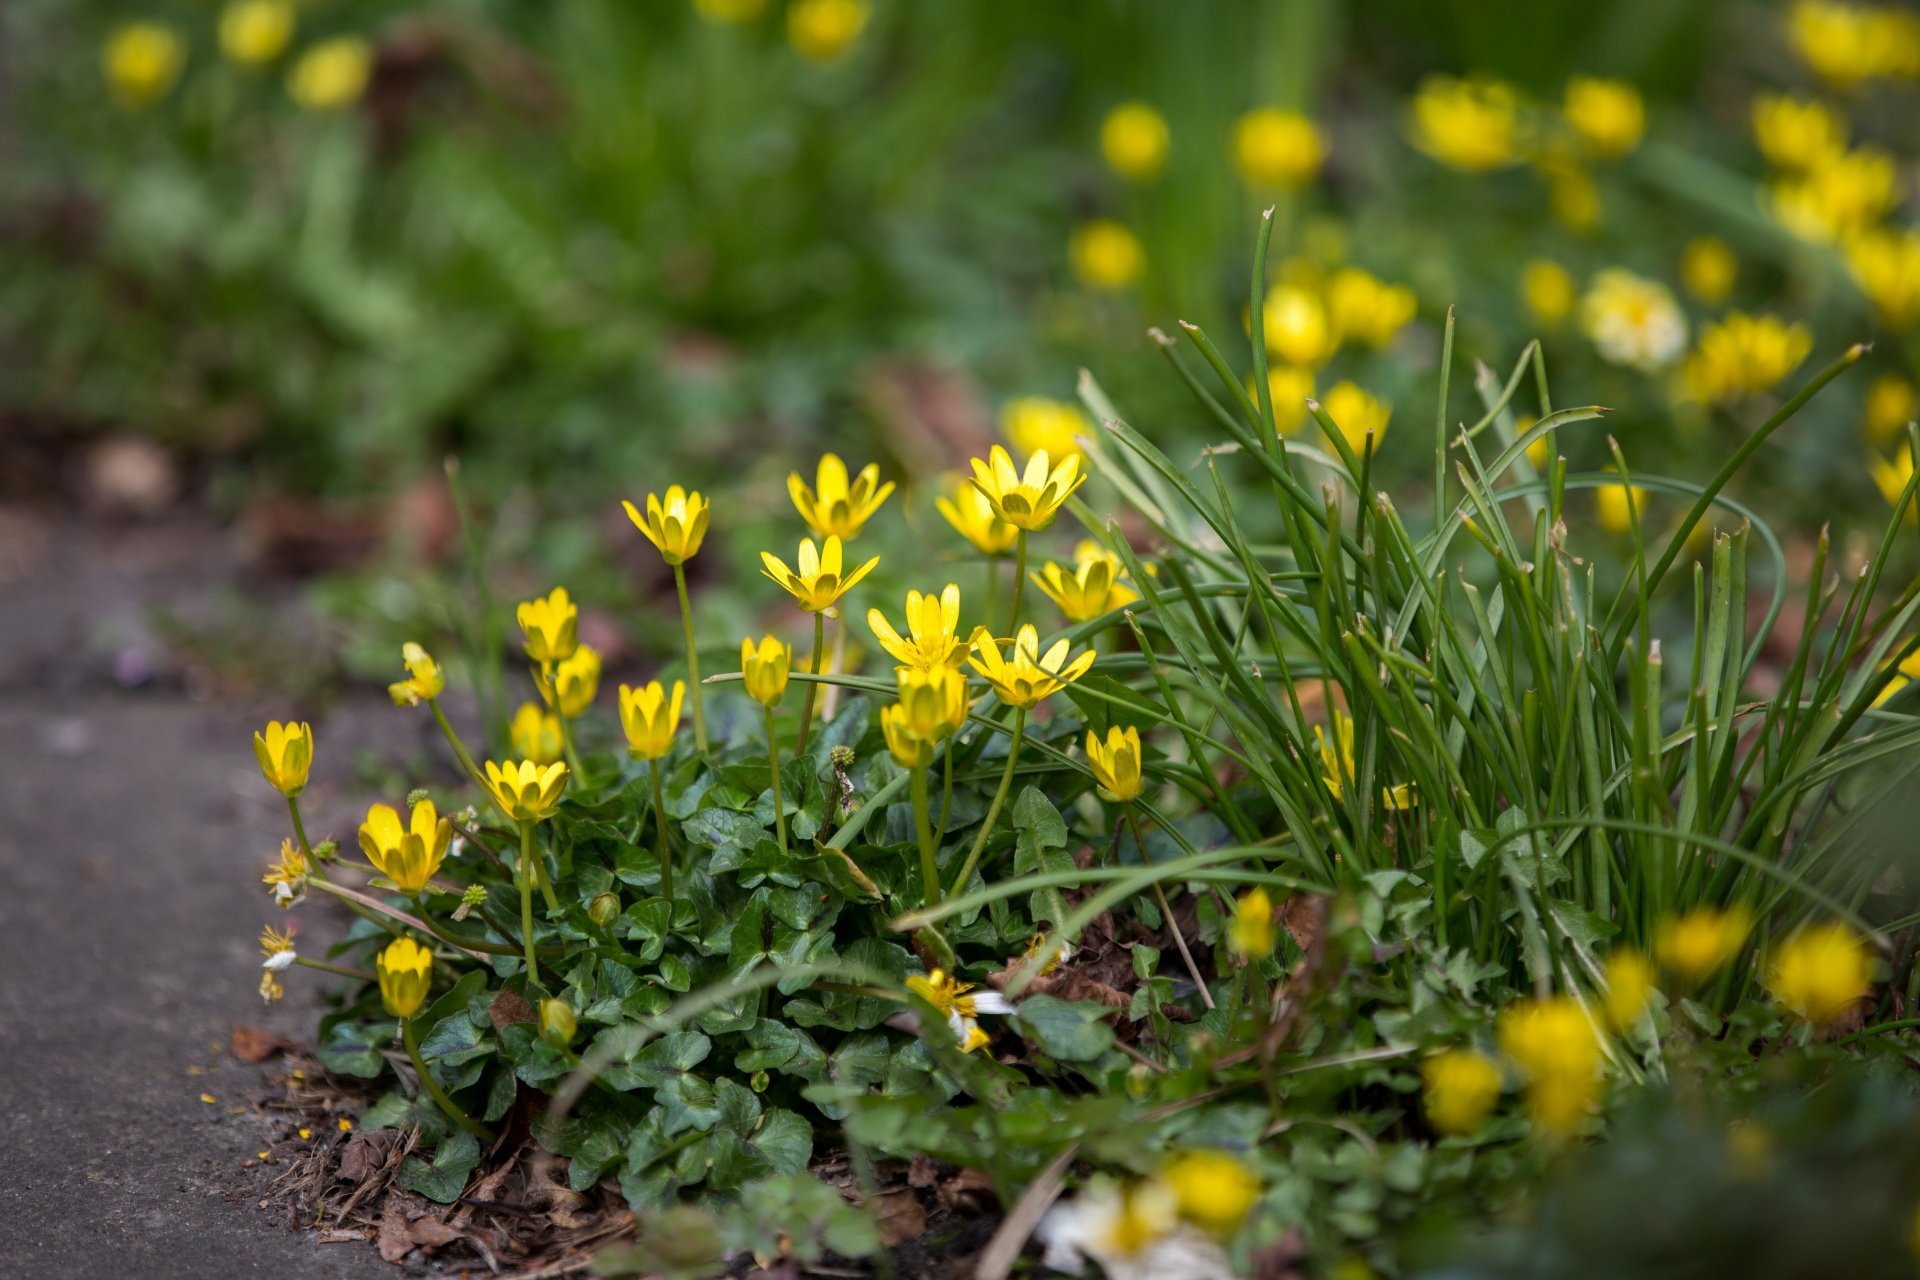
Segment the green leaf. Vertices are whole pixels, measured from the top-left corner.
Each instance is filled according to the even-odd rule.
[[[479,1145],[474,1136],[463,1131],[457,1131],[441,1142],[430,1165],[416,1157],[408,1157],[395,1180],[402,1186],[441,1204],[450,1203],[460,1195],[480,1157]]]
[[[804,1172],[811,1160],[813,1149],[813,1128],[806,1120],[794,1112],[778,1108],[767,1111],[750,1140],[777,1173],[799,1174]]]
[[[1050,996],[1040,995],[1027,998],[1018,1005],[1016,1021],[1042,1052],[1061,1061],[1089,1061],[1103,1054],[1113,1044],[1113,1031],[1106,1021],[1108,1010],[1098,1003],[1089,1001],[1069,1002]]]

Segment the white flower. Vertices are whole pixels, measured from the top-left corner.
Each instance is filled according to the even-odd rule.
[[[1615,267],[1598,272],[1581,303],[1581,327],[1604,359],[1612,363],[1650,371],[1671,363],[1681,355],[1687,343],[1687,321],[1671,292],[1663,284]]]
[[[1036,1232],[1045,1247],[1043,1264],[1059,1271],[1081,1271],[1086,1256],[1098,1261],[1109,1280],[1234,1280],[1230,1262],[1218,1243],[1196,1228],[1179,1220],[1177,1196],[1172,1187],[1156,1179],[1124,1186],[1110,1179],[1097,1179],[1073,1200],[1063,1202],[1050,1211]]]
[[[278,972],[290,967],[296,962],[297,954],[294,950],[277,951],[262,961],[262,968],[272,972]]]

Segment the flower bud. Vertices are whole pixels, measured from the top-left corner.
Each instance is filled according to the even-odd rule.
[[[542,1038],[555,1048],[565,1048],[570,1044],[577,1030],[577,1021],[575,1013],[565,1001],[555,998],[543,999],[540,1005],[540,1029]]]
[[[619,896],[615,893],[608,891],[597,894],[590,902],[588,908],[589,917],[596,925],[607,927],[621,914],[621,905]]]

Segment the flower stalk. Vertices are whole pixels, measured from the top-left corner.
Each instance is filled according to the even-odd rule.
[[[523,820],[519,823],[521,839],[520,861],[516,877],[521,901],[521,922],[523,951],[529,983],[536,982],[538,973],[534,944],[532,896],[535,875],[533,865],[533,821]]]
[[[1022,706],[1016,710],[1006,764],[998,787],[973,845],[949,893],[956,895],[962,893],[979,862],[986,844],[994,829],[1011,787],[1024,737],[1027,709]]]
[[[817,678],[808,682],[803,702],[800,730],[796,751],[797,756],[804,756],[809,739],[816,699],[820,683]],[[823,673],[825,658],[825,611],[815,611],[814,616],[814,628],[811,669],[816,678]]]
[[[402,1038],[422,1089],[427,1093],[446,1116],[462,1129],[481,1141],[490,1144],[496,1140],[491,1130],[467,1114],[441,1087],[433,1078],[420,1054],[413,1018],[401,1019]]]
[[[911,794],[915,828],[919,849],[926,908],[937,906],[941,898],[936,846],[929,814],[929,803],[926,765],[918,765],[911,770]]]
[[[676,589],[681,615],[688,668],[688,683],[691,687],[694,728],[697,749],[703,757],[708,753],[708,738],[704,713],[697,649],[683,562],[677,562],[673,566]]]
[[[663,779],[659,758],[654,758],[650,764],[651,789],[657,827],[657,842],[656,849],[660,870],[661,895],[670,905],[673,900],[673,863],[667,828],[667,817],[665,808]]]
[[[785,820],[782,790],[782,782],[774,716],[772,706],[764,708],[764,722],[768,746],[771,788],[778,841],[783,854],[788,851],[787,825]]]

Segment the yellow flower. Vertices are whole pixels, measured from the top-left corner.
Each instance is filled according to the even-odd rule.
[[[1878,444],[1884,444],[1898,436],[1920,411],[1920,398],[1911,382],[1897,375],[1885,374],[1878,378],[1869,389],[1866,400],[1865,422],[1869,439]]]
[[[1860,148],[1823,161],[1802,176],[1777,181],[1772,192],[1772,208],[1777,219],[1793,233],[1810,242],[1820,244],[1833,243],[1872,226],[1892,208],[1897,197],[1896,170],[1892,157],[1878,149]]]
[[[1151,1179],[1119,1184],[1108,1178],[1095,1179],[1068,1207],[1067,1238],[1101,1264],[1103,1275],[1125,1277],[1226,1274],[1202,1259],[1191,1269],[1187,1264],[1188,1250],[1180,1239],[1177,1192],[1163,1180]]]
[[[1848,89],[1872,78],[1920,75],[1920,17],[1891,7],[1863,6],[1819,0],[1799,0],[1789,13],[1788,38],[1795,52],[1814,72],[1836,86]]]
[[[969,665],[990,683],[1001,703],[1027,710],[1079,678],[1092,666],[1096,655],[1090,649],[1068,661],[1069,640],[1058,639],[1042,656],[1039,651],[1037,628],[1031,624],[1022,624],[1006,658],[1002,658],[999,642],[982,628],[973,633]]]
[[[982,992],[975,995],[972,984],[960,983],[944,970],[936,969],[926,976],[909,975],[904,984],[947,1020],[963,1050],[969,1052],[986,1044],[989,1038],[978,1026],[976,1019],[980,1013],[1004,1014],[1013,1011],[1010,1003],[997,993]]]
[[[633,758],[655,760],[669,753],[679,721],[685,692],[685,682],[676,679],[673,684],[670,697],[660,681],[653,681],[637,690],[622,683],[618,690],[620,720]]]
[[[368,42],[359,36],[340,36],[315,44],[300,56],[289,74],[287,84],[289,94],[300,106],[317,111],[337,110],[349,106],[359,98],[366,85],[372,65],[372,50]]]
[[[1070,570],[1050,561],[1038,572],[1030,573],[1029,577],[1060,609],[1070,622],[1086,622],[1139,600],[1139,593],[1119,581],[1121,571],[1116,560],[1106,556],[1094,556],[1080,559]]]
[[[1029,454],[1045,450],[1051,458],[1063,459],[1082,454],[1079,437],[1091,435],[1091,427],[1086,417],[1075,404],[1043,397],[1031,396],[1012,399],[1003,406],[1000,415],[1002,432],[1010,443],[1022,453]]]
[[[1266,292],[1262,308],[1263,339],[1269,352],[1289,365],[1304,368],[1316,367],[1331,358],[1339,346],[1339,335],[1329,320],[1323,300],[1308,289],[1292,284],[1279,284]]]
[[[1887,460],[1874,455],[1870,460],[1872,478],[1890,505],[1897,505],[1914,471],[1912,455],[1903,445]],[[1908,518],[1912,519],[1914,514],[1910,509]]]
[[[388,691],[396,706],[416,706],[423,700],[434,701],[444,691],[445,677],[443,669],[423,647],[410,641],[403,645],[403,662],[409,673],[408,679],[389,685]]]
[[[1580,305],[1582,329],[1605,360],[1649,372],[1670,363],[1682,353],[1687,339],[1686,319],[1669,290],[1662,284],[1616,267],[1597,273]]]
[[[1236,1230],[1258,1200],[1263,1187],[1259,1175],[1238,1157],[1221,1150],[1195,1149],[1177,1154],[1160,1169],[1159,1180],[1174,1191],[1179,1215],[1218,1235],[1227,1236]]]
[[[1104,743],[1096,732],[1089,730],[1084,744],[1089,766],[1103,798],[1122,804],[1130,802],[1140,794],[1143,786],[1142,769],[1142,747],[1138,729],[1132,725],[1122,729],[1117,726],[1110,728]]]
[[[1325,159],[1325,146],[1321,133],[1314,123],[1299,113],[1276,108],[1259,108],[1242,115],[1235,125],[1233,137],[1233,159],[1241,180],[1256,188],[1293,188],[1312,181]]]
[[[1129,101],[1114,107],[1104,119],[1100,132],[1100,148],[1107,163],[1120,177],[1133,182],[1147,182],[1158,176],[1164,167],[1169,149],[1169,131],[1165,118],[1152,105],[1139,101]]]
[[[1355,779],[1354,725],[1350,713],[1335,707],[1331,715],[1333,731],[1330,739],[1321,725],[1315,725],[1314,730],[1324,783],[1336,801],[1344,796],[1346,786]],[[1403,783],[1381,789],[1381,804],[1389,810],[1400,811],[1414,807],[1418,800],[1415,784]]]
[[[894,760],[903,768],[913,769],[925,767],[932,759],[932,744],[914,736],[908,726],[906,709],[896,702],[882,708],[879,717],[885,741]]]
[[[1726,909],[1703,907],[1678,918],[1668,917],[1657,923],[1654,938],[1654,955],[1666,970],[1685,983],[1695,984],[1710,976],[1738,956],[1744,946],[1752,926],[1751,912],[1742,904]]]
[[[966,677],[956,667],[940,667],[924,669],[900,668],[897,672],[898,708],[902,714],[901,727],[916,740],[929,743],[941,741],[957,732],[967,722],[970,706]]]
[[[1575,164],[1542,166],[1548,177],[1550,208],[1557,220],[1574,232],[1588,232],[1600,224],[1603,211],[1597,186],[1589,173]]]
[[[1680,279],[1688,294],[1705,305],[1718,306],[1731,294],[1737,276],[1738,264],[1732,249],[1718,237],[1706,235],[1690,239],[1682,249],[1679,267]]]
[[[1412,104],[1411,134],[1414,145],[1437,161],[1464,172],[1487,172],[1513,163],[1519,156],[1517,97],[1509,85],[1486,77],[1463,80],[1445,76],[1430,76],[1421,82]]]
[[[1889,701],[1914,679],[1920,679],[1920,649],[1900,663],[1895,674],[1882,688],[1876,696],[1872,705],[1878,707]]]
[[[794,0],[787,12],[788,43],[801,55],[817,63],[828,63],[840,58],[864,30],[871,15],[871,7],[867,0]]]
[[[1598,1087],[1599,1043],[1597,1034],[1583,1009],[1569,997],[1557,996],[1512,1006],[1502,1013],[1497,1030],[1501,1048],[1528,1076],[1527,1107],[1536,1126],[1550,1133],[1564,1135],[1573,1132],[1589,1112]]]
[[[1571,314],[1576,296],[1576,284],[1571,274],[1557,263],[1544,259],[1533,259],[1526,263],[1521,273],[1520,290],[1522,299],[1534,321],[1544,328],[1555,328]]]
[[[519,706],[510,725],[510,741],[515,752],[522,757],[540,765],[550,764],[561,759],[563,754],[563,741],[558,718],[537,704],[529,702]]]
[[[792,647],[767,634],[757,645],[750,638],[743,639],[741,653],[743,680],[746,691],[751,698],[769,708],[779,703],[789,682],[792,664]]]
[[[1030,455],[1024,473],[1017,471],[1004,447],[993,445],[986,463],[976,458],[971,461],[974,485],[990,501],[997,516],[1017,529],[1037,532],[1050,526],[1067,500],[1085,481],[1078,454],[1062,459],[1056,467],[1045,450]]]
[[[905,605],[908,636],[904,637],[890,624],[878,608],[870,609],[867,618],[868,626],[885,651],[904,668],[927,670],[938,668],[958,668],[964,660],[968,644],[956,636],[959,618],[960,594],[957,584],[948,583],[938,596],[913,590],[908,591]]]
[[[1803,928],[1779,948],[1767,981],[1770,990],[1784,1007],[1819,1027],[1835,1021],[1869,992],[1871,985],[1871,956],[1863,940],[1849,927],[1836,921]]]
[[[114,98],[122,106],[135,109],[149,105],[165,96],[177,80],[185,62],[185,47],[173,29],[158,23],[141,21],[120,25],[110,34],[102,52],[103,69]]]
[[[283,968],[290,964],[293,956],[297,954],[292,934],[268,925],[263,927],[259,940],[260,948],[268,963],[264,967],[275,969]],[[275,964],[277,957],[287,956],[287,960]]]
[[[223,54],[232,61],[244,65],[255,65],[271,61],[281,53],[291,38],[295,22],[295,13],[291,0],[231,0],[222,11],[218,29],[219,41]]]
[[[564,762],[557,762],[542,766],[530,759],[501,765],[490,760],[484,764],[485,782],[491,796],[510,820],[518,822],[539,822],[552,813],[557,806],[568,781],[568,768]]]
[[[400,937],[393,940],[378,956],[376,965],[383,1004],[389,1014],[402,1019],[412,1018],[425,1005],[431,982],[432,955],[430,951],[409,937]]]
[[[702,19],[712,23],[733,24],[749,22],[759,17],[765,8],[765,0],[694,0],[695,10]]]
[[[1874,305],[1882,326],[1896,332],[1905,332],[1920,320],[1920,233],[1907,229],[1874,229],[1849,238],[1845,246],[1847,260],[1856,283]]]
[[[1366,346],[1379,348],[1389,345],[1416,313],[1417,301],[1412,290],[1404,286],[1386,284],[1366,271],[1356,267],[1345,267],[1335,272],[1327,284],[1327,307],[1332,328],[1339,341],[1352,340]]]
[[[408,825],[403,828],[396,810],[384,804],[371,805],[359,830],[359,844],[369,863],[387,877],[401,893],[417,894],[423,891],[444,860],[451,838],[451,821],[439,816],[431,799],[421,799],[413,805]]]
[[[828,453],[822,457],[817,468],[817,489],[808,485],[798,472],[789,473],[788,492],[799,514],[817,536],[824,538],[834,536],[849,540],[858,534],[896,487],[892,481],[880,484],[878,464],[868,464],[850,484],[846,465],[836,454]]]
[[[1298,430],[1307,418],[1306,401],[1314,396],[1315,376],[1313,370],[1284,364],[1274,364],[1269,367],[1268,388],[1277,430],[1282,435],[1290,436]],[[1257,403],[1257,388],[1250,377],[1247,382],[1248,397]]]
[[[843,577],[844,555],[841,538],[829,535],[817,551],[812,539],[804,539],[798,544],[797,573],[770,552],[762,552],[763,573],[795,597],[802,609],[811,612],[831,612],[837,601],[877,565],[879,557],[873,557]]]
[[[679,565],[692,558],[699,550],[708,527],[709,505],[698,491],[690,491],[674,484],[667,489],[664,501],[656,494],[647,494],[645,516],[629,501],[623,501],[623,506],[631,521],[656,548],[668,566]]]
[[[1338,429],[1348,445],[1358,456],[1366,446],[1369,432],[1376,448],[1383,436],[1391,414],[1391,406],[1350,381],[1342,380],[1334,385],[1322,399],[1322,407]]]
[[[586,644],[579,644],[572,655],[555,664],[551,681],[544,674],[536,675],[536,683],[543,698],[549,705],[556,705],[560,714],[570,719],[579,717],[589,708],[594,700],[602,670],[602,660],[598,652]]]
[[[1803,324],[1787,324],[1774,315],[1750,316],[1736,310],[1702,331],[1681,373],[1683,388],[1694,398],[1707,403],[1723,403],[1771,389],[1801,364],[1812,348],[1812,332]]]
[[[1073,229],[1069,242],[1069,259],[1076,277],[1087,287],[1104,292],[1121,292],[1136,284],[1144,272],[1145,256],[1140,240],[1129,228],[1111,219],[1096,219],[1081,224]]]
[[[1443,1134],[1461,1136],[1471,1135],[1479,1129],[1499,1099],[1502,1088],[1502,1075],[1496,1064],[1480,1053],[1469,1050],[1448,1050],[1426,1058],[1421,1065],[1424,1109],[1433,1128]]]
[[[1629,532],[1636,514],[1644,518],[1648,493],[1646,489],[1637,485],[1616,483],[1595,488],[1594,493],[1598,520],[1604,530],[1613,534],[1623,534]]]
[[[992,500],[969,480],[962,480],[951,498],[944,495],[936,499],[936,509],[975,549],[988,556],[1004,555],[1016,546],[1019,530],[1001,518]]]
[[[566,1001],[556,998],[542,999],[539,1006],[539,1023],[541,1038],[556,1047],[564,1048],[570,1044],[577,1033],[578,1025],[577,1015]]]
[[[1624,1031],[1636,1024],[1645,1010],[1655,986],[1655,970],[1644,954],[1630,947],[1614,949],[1608,959],[1605,971],[1605,1007],[1610,1024],[1617,1030]]]
[[[314,747],[313,733],[310,724],[269,722],[264,731],[254,734],[254,749],[264,776],[273,787],[289,798],[297,797],[307,785]]]
[[[1623,81],[1574,75],[1566,86],[1563,108],[1564,115],[1588,152],[1601,158],[1615,158],[1629,153],[1639,144],[1645,129],[1644,103],[1637,89]]]
[[[563,661],[573,655],[578,646],[578,610],[564,587],[557,586],[545,597],[522,602],[517,607],[516,616],[525,636],[524,651],[531,660],[542,663]]]
[[[283,839],[277,863],[270,866],[261,881],[271,887],[276,904],[284,909],[296,905],[304,898],[311,869],[304,852],[290,839]]]
[[[1247,960],[1257,962],[1271,955],[1278,941],[1274,920],[1274,908],[1265,887],[1256,887],[1241,896],[1236,903],[1233,917],[1228,926],[1228,944],[1233,953]]]
[[[1752,102],[1752,124],[1755,141],[1765,159],[1775,168],[1792,172],[1808,171],[1837,157],[1845,150],[1848,128],[1843,115],[1820,101],[1783,95],[1760,94]]]

